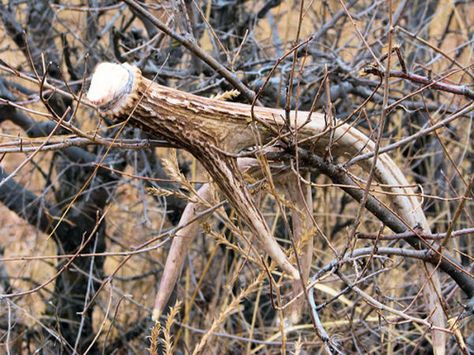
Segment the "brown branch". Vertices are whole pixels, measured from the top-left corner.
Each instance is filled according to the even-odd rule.
[[[238,90],[251,102],[255,99],[255,93],[250,89],[239,79],[237,75],[233,73],[226,68],[215,59],[207,54],[194,40],[194,38],[190,35],[180,35],[167,26],[145,9],[133,0],[123,0],[129,7],[149,21],[160,30],[181,44],[195,55],[202,60],[223,77]]]
[[[451,277],[466,294],[470,298],[474,298],[474,278],[466,271],[453,259],[447,255],[441,254],[434,250],[431,244],[423,241],[422,237],[419,233],[416,237],[406,237],[406,241],[417,250],[421,244],[430,249],[430,257],[425,260],[436,266],[451,276]],[[340,187],[357,201],[361,201],[363,197],[363,192],[352,180],[345,171],[338,167],[325,161],[321,158],[314,154],[301,150],[299,154],[302,159],[314,169],[328,176],[334,183],[346,186]],[[416,233],[415,230],[409,231],[409,227],[394,212],[387,208],[373,196],[369,195],[365,207],[375,216],[387,226],[394,231],[398,233]]]
[[[401,147],[413,141],[429,134],[447,125],[451,122],[469,113],[474,110],[474,103],[471,103],[444,119],[431,126],[424,129],[418,131],[414,134],[407,137],[401,139],[380,149],[379,154],[385,153]],[[373,151],[356,156],[344,165],[348,167],[354,164],[363,160],[372,158],[374,155]]]
[[[394,77],[404,79],[414,83],[421,84],[429,88],[442,91],[464,96],[470,99],[474,99],[474,91],[465,85],[458,85],[452,84],[437,80],[434,80],[428,77],[402,71],[390,71],[388,74],[389,77]],[[377,75],[383,75],[384,73],[379,69],[375,67],[371,66],[366,68],[364,72]]]

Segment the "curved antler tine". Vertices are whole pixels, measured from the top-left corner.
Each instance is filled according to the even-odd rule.
[[[312,213],[313,215],[313,201],[310,186],[302,185],[300,191],[298,178],[294,173],[290,173],[285,185],[287,198],[293,205],[292,215],[293,237],[297,248],[296,252],[299,253],[298,257],[301,270],[303,283],[306,284],[309,277],[313,255],[313,237],[314,239]],[[298,299],[292,302],[288,310],[288,318],[291,324],[296,324],[301,320],[306,302],[303,292],[305,292],[301,280],[292,280],[292,288],[291,297],[298,297]],[[307,173],[306,179],[310,181],[309,173]]]
[[[413,228],[420,225],[424,231],[429,232],[430,228],[423,211],[421,204],[406,178],[399,168],[388,155],[383,154],[378,157],[374,171],[376,180],[380,183],[388,186],[384,189],[390,190],[393,193],[388,196],[402,220],[407,224],[407,228]],[[425,285],[423,293],[427,303],[428,313],[430,313],[432,322],[436,327],[443,328],[446,324],[446,318],[438,295],[441,295],[441,283],[439,277],[439,272],[435,266],[429,263],[423,262],[424,267],[420,269],[420,273]],[[344,154],[348,156],[361,153],[373,152],[376,144],[356,129],[347,125],[343,125],[336,129],[335,136],[337,143],[336,149]],[[444,354],[446,346],[446,333],[440,330],[432,329],[433,347],[435,354]],[[372,168],[372,158],[358,163],[368,174]]]
[[[184,262],[190,246],[199,232],[200,221],[193,221],[197,216],[203,212],[206,207],[204,204],[197,202],[189,202],[184,210],[178,225],[178,230],[173,239],[166,261],[162,276],[156,296],[153,310],[152,319],[156,321],[158,320],[167,304],[183,268]],[[200,187],[197,193],[200,199],[204,201],[211,201],[214,191],[213,184],[207,183]],[[248,158],[242,158],[237,160],[238,167],[242,172],[252,168],[260,167],[256,159]]]
[[[207,151],[206,156],[212,159],[202,159],[201,162],[213,178],[214,181],[232,204],[236,211],[249,227],[254,234],[263,250],[276,262],[279,267],[291,277],[295,279],[300,279],[299,271],[291,264],[280,246],[274,238],[261,213],[256,206],[252,198],[244,180],[234,160],[230,159],[222,153],[218,152]]]
[[[182,270],[185,259],[190,246],[199,232],[200,224],[203,220],[194,220],[197,216],[205,210],[206,206],[198,202],[189,202],[184,210],[178,225],[178,230],[173,238],[170,250],[168,254],[158,290],[156,296],[152,315],[152,319],[156,321],[158,320],[167,304]],[[214,190],[212,184],[204,184],[197,192],[200,199],[204,201],[211,201]]]

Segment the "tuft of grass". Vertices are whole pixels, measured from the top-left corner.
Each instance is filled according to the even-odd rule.
[[[156,355],[158,354],[159,346],[160,339],[159,338],[161,331],[161,325],[159,321],[157,321],[153,327],[152,326],[150,337],[150,346],[148,350],[151,355]]]
[[[177,301],[177,303],[172,307],[171,307],[170,311],[166,320],[165,326],[163,330],[163,344],[165,348],[165,354],[169,355],[173,354],[173,350],[174,346],[171,332],[171,328],[179,312],[182,303],[181,301]]]
[[[239,96],[240,94],[240,92],[238,90],[234,89],[235,90],[231,90],[216,94],[217,95],[213,95],[209,98],[222,101],[228,101],[233,99]]]

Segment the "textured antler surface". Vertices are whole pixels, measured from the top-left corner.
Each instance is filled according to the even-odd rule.
[[[231,154],[256,145],[256,131],[262,145],[275,138],[275,132],[283,133],[286,126],[285,112],[281,110],[220,101],[197,96],[159,85],[143,77],[138,69],[127,64],[119,65],[105,63],[99,65],[94,75],[88,96],[89,100],[98,105],[102,112],[130,122],[151,134],[165,138],[175,145],[191,152],[203,165],[229,201],[247,224],[264,249],[284,271],[296,279],[300,276],[296,269],[288,260],[285,254],[274,239],[262,215],[254,203],[236,163]],[[329,126],[323,114],[291,111],[288,118],[292,129],[302,142],[299,146],[315,153],[325,154],[329,149],[333,157],[350,157],[357,154],[373,152],[376,146],[368,137],[350,125],[337,123],[334,127]],[[374,171],[377,181],[385,185],[397,213],[409,229],[418,225],[428,232],[429,227],[420,204],[404,175],[387,154],[379,155]],[[436,296],[440,288],[438,277],[433,267],[429,265],[427,275],[430,280],[426,285],[434,325],[443,327],[445,322],[443,313]],[[370,172],[373,162],[370,158],[358,163],[366,172]],[[434,343],[444,344],[444,333],[434,332]]]

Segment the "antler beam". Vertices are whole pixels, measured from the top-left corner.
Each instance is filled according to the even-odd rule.
[[[275,139],[276,132],[283,136],[289,126],[301,142],[298,146],[314,153],[324,154],[329,150],[333,157],[344,157],[373,152],[375,147],[374,142],[349,124],[337,123],[332,126],[327,123],[323,114],[291,111],[288,118],[283,110],[220,101],[197,96],[157,84],[143,77],[138,68],[125,64],[102,63],[96,68],[87,98],[98,107],[104,114],[128,121],[153,135],[157,135],[190,152],[201,162],[223,193],[252,231],[266,253],[291,277],[298,279],[300,275],[273,237],[261,213],[255,205],[238,168],[234,154],[259,143],[265,144]],[[404,175],[388,155],[382,153],[377,160],[374,171],[377,181],[388,186],[391,200],[398,214],[409,230],[419,225],[428,232],[429,227],[421,206]],[[445,322],[444,314],[436,294],[440,294],[440,284],[436,269],[428,264],[425,276],[428,281],[425,288],[430,296],[429,302],[434,325],[443,327]],[[373,159],[367,159],[358,163],[367,173],[372,169]],[[434,343],[444,344],[444,334],[435,332]]]

